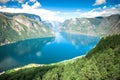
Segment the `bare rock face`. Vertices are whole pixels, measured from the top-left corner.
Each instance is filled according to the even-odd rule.
[[[120,34],[120,15],[118,14],[114,15],[112,15],[107,17],[103,17],[89,18],[81,18],[71,19],[64,21],[64,22],[60,27],[60,31],[63,32],[78,34],[82,34],[96,36],[105,36],[115,34]]]
[[[40,17],[36,15],[31,14],[19,13],[15,14],[9,13],[4,13],[0,12],[0,45],[2,45],[14,42],[21,40],[33,38],[49,37],[55,36],[54,35],[54,33],[52,29],[48,27],[43,23],[42,22]]]

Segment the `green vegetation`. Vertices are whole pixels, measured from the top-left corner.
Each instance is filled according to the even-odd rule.
[[[82,34],[96,36],[101,36],[99,37],[107,36],[113,34],[120,34],[120,27],[119,29],[120,21],[120,15],[118,14],[114,14],[116,15],[112,15],[107,17],[103,17],[89,18],[78,18],[65,20],[60,27],[60,31],[63,32],[78,34]]]
[[[110,36],[104,37],[100,40],[96,47],[91,50],[86,56],[87,57],[93,56],[92,55],[93,53],[93,55],[99,52],[103,52],[104,50],[111,49],[113,50],[114,49],[117,47],[120,47],[117,45],[120,45],[120,35],[113,35],[115,36]]]
[[[22,40],[34,38],[52,37],[54,36],[54,33],[52,29],[48,27],[44,24],[41,21],[40,17],[32,14],[28,14],[20,13],[15,14],[9,13],[4,13],[0,12],[0,45],[3,45],[11,43]]]
[[[24,68],[17,71],[13,70],[8,71],[0,76],[0,80],[120,80],[120,35],[115,35],[113,36],[109,36],[105,38],[102,38],[96,47],[93,49],[84,57],[79,58],[68,61],[55,64],[43,65],[43,66],[28,68]]]

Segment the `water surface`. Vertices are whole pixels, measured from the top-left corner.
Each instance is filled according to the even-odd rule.
[[[53,63],[69,59],[79,56],[84,55],[90,50],[98,43],[99,39],[98,37],[89,36],[85,35],[79,35],[64,33],[56,33],[56,37],[54,38],[51,37],[47,38],[42,38],[27,40],[17,42],[12,44],[1,46],[0,47],[0,72],[6,70],[16,67],[22,66],[25,65],[32,63],[42,64],[46,64]]]

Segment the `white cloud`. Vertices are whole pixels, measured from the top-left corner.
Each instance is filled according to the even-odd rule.
[[[58,21],[62,22],[67,19],[74,18],[78,18],[89,17],[104,16],[108,16],[114,14],[120,14],[120,4],[116,5],[113,7],[108,7],[104,6],[103,8],[99,7],[91,10],[92,11],[84,12],[80,9],[77,10],[73,12],[67,12],[53,11],[45,9],[42,8],[40,3],[36,0],[34,1],[35,0],[30,0],[33,1],[33,5],[31,7],[29,4],[30,1],[29,1],[24,4],[22,4],[22,8],[9,8],[1,6],[0,9],[0,11],[4,12],[15,13],[27,13],[39,15],[42,19],[43,20],[54,21]]]
[[[41,7],[41,5],[37,0],[32,7],[34,9]]]
[[[120,14],[120,8],[113,7],[115,8],[111,7],[113,8],[106,8],[97,10],[99,9],[95,10],[97,9],[95,9],[88,12],[86,12],[80,15],[80,16],[85,17],[89,17],[93,18],[91,17],[104,16],[109,16],[113,14]]]
[[[118,5],[115,5],[115,7],[120,7],[120,4],[116,4]]]
[[[36,9],[41,7],[41,4],[37,1],[31,6],[28,5],[29,2],[27,2],[24,4],[22,4],[23,9]]]
[[[93,3],[94,6],[104,4],[106,3],[106,0],[96,0],[94,4]]]
[[[22,4],[22,7],[25,9],[30,9],[31,8],[28,4],[28,2],[24,3],[26,4]]]
[[[0,10],[2,12],[16,13],[26,13],[39,15],[42,19],[43,20],[57,21],[61,21],[60,22],[64,21],[64,18],[63,18],[59,16],[58,15],[62,12],[58,12],[45,9],[41,8],[37,9],[29,8],[29,5],[28,8],[21,8],[23,9],[17,8],[5,8],[1,7]]]
[[[106,9],[108,7],[104,6],[103,9]]]
[[[22,8],[23,9],[17,8],[9,8],[3,7],[5,8],[1,7],[0,10],[0,11],[4,12],[17,13],[27,13],[39,15],[42,19],[42,20],[57,21],[63,22],[64,20],[72,18],[84,18],[82,17],[86,18],[86,17],[90,18],[100,16],[109,16],[113,14],[120,14],[120,8],[116,7],[115,7],[107,8],[109,7],[104,7],[104,9],[99,7],[99,8],[92,9],[91,11],[86,12],[82,13],[84,12],[75,12],[77,11],[73,12],[67,12],[53,11],[41,8],[30,8],[32,7],[27,5]]]
[[[4,4],[8,2],[9,1],[11,0],[0,0],[0,3],[3,3]]]
[[[92,9],[91,12],[102,10],[102,8],[100,7],[94,9]]]
[[[23,3],[25,1],[23,0],[18,0],[19,3]]]
[[[33,3],[37,1],[35,0],[30,0],[30,2],[34,2]]]

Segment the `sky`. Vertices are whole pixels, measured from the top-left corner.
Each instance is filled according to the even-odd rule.
[[[63,22],[64,20],[72,18],[81,18],[88,17],[105,16],[109,16],[113,14],[120,14],[120,0],[0,0],[0,11],[2,12],[19,13],[27,13],[39,15],[42,19],[42,20],[57,21]]]

